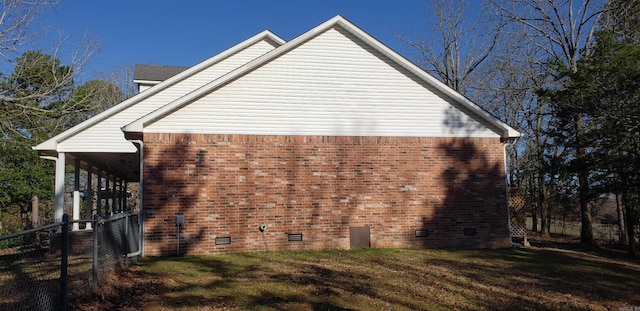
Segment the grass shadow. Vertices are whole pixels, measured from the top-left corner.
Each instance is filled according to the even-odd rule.
[[[113,286],[117,291],[94,298],[92,308],[101,307],[126,306],[138,310],[201,310],[209,308],[241,310],[492,310],[577,310],[618,309],[625,306],[640,304],[636,289],[640,287],[640,265],[568,250],[536,248],[508,248],[487,250],[448,250],[377,249],[271,252],[229,254],[214,256],[194,256],[163,258],[143,258],[138,268],[125,273]],[[75,310],[90,310],[79,307]]]

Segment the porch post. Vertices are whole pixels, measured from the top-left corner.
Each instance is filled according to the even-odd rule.
[[[113,179],[112,190],[111,194],[112,198],[112,210],[111,210],[113,214],[118,213],[118,196],[117,198],[118,190],[118,181],[117,177],[114,176]]]
[[[127,196],[128,182],[126,181],[124,181],[123,186],[122,196],[123,198],[122,203],[123,201],[123,211],[129,212],[127,201],[128,197]]]
[[[105,175],[105,188],[104,193],[105,195],[104,200],[105,198],[105,203],[104,216],[107,217],[109,216],[110,212],[110,179],[108,175],[109,174]]]
[[[87,183],[85,195],[86,203],[86,209],[87,219],[93,219],[92,210],[93,201],[92,198],[92,167],[90,164],[87,169]],[[89,230],[92,229],[92,222],[88,221],[90,222],[86,222],[86,226],[85,228]]]
[[[80,191],[79,193],[80,185],[80,160],[75,158],[74,165],[74,181],[73,204],[73,221],[72,230],[75,231],[79,230],[79,223],[76,221],[80,220]]]
[[[62,221],[62,217],[64,213],[64,196],[65,164],[65,152],[59,152],[58,157],[56,161],[55,180],[55,198],[54,221],[58,222]]]
[[[119,213],[120,211],[120,203],[118,195],[120,190],[119,183],[120,182],[119,178],[114,176],[113,185],[113,207],[112,211],[115,213]]]
[[[97,208],[96,206],[97,212],[96,210],[97,214],[98,215],[102,217],[103,216],[102,211],[102,198],[103,200],[102,193],[102,172],[100,169],[97,174]]]

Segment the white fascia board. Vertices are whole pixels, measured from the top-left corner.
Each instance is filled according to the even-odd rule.
[[[134,79],[133,82],[138,84],[153,85],[159,84],[159,83],[163,81],[157,80],[140,80]]]
[[[124,110],[137,103],[157,93],[218,62],[260,41],[268,38],[279,45],[283,45],[286,41],[268,30],[265,30],[238,44],[200,63],[185,70],[166,80],[156,84],[155,86],[130,98],[79,124],[67,130],[32,148],[35,150],[49,150],[56,151],[57,144],[108,118],[117,113]]]

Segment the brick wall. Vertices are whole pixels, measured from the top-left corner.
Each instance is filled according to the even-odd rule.
[[[226,252],[301,249],[350,248],[349,228],[369,226],[371,247],[467,248],[508,246],[509,242],[502,144],[500,139],[479,138],[347,137],[163,134],[146,133],[144,137],[144,196],[146,244],[146,255],[164,255],[177,254],[178,230],[175,225],[176,214],[184,215],[185,224],[180,230],[180,254],[204,254]],[[216,237],[231,237],[231,244],[215,245]],[[288,234],[302,234],[302,241],[288,241]],[[416,230],[428,230],[428,237],[415,237]],[[262,222],[268,226],[263,233],[259,229]]]

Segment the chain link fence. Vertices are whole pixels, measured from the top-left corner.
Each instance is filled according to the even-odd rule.
[[[120,266],[127,265],[140,254],[142,247],[142,235],[141,216],[139,212],[114,214],[106,218],[95,217],[95,219],[78,221],[93,229],[69,231],[69,222],[66,214],[62,222],[0,237],[0,310],[66,310],[69,306],[68,300],[84,296],[98,289],[101,281]]]
[[[621,243],[623,242],[621,238],[622,234],[620,231],[619,226],[615,224],[600,224],[594,223],[592,226],[593,237],[597,240],[613,243]],[[554,219],[552,218],[549,223],[549,232],[552,234],[557,234],[574,237],[580,237],[581,231],[581,223],[578,221],[574,221],[558,219]],[[527,217],[526,224],[527,228],[533,228],[533,222],[531,217]],[[636,226],[635,229],[635,234],[636,242],[640,238],[640,227]],[[540,221],[538,220],[537,228],[540,228]]]
[[[62,310],[66,304],[65,287],[65,270],[63,265],[65,253],[61,252],[53,253],[50,247],[52,242],[51,237],[62,232],[68,232],[68,216],[65,221],[4,236],[0,236],[0,310]],[[66,245],[58,245],[54,248],[59,250],[64,249]],[[58,239],[57,243],[62,243],[65,239]]]

